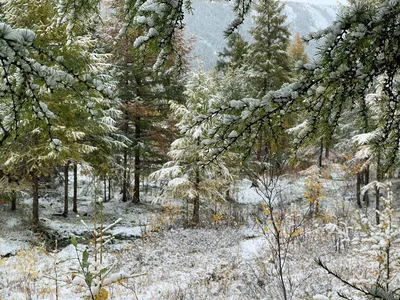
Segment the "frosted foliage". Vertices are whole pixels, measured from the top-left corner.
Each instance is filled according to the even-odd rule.
[[[359,134],[353,137],[353,142],[359,145],[363,145],[367,144],[372,140],[375,138],[376,133],[375,132],[371,132],[369,133]]]
[[[115,273],[108,275],[110,276],[105,279],[104,280],[103,285],[105,286],[110,285],[117,282],[128,278],[132,276],[124,272],[117,272],[119,273]]]
[[[161,65],[165,62],[168,56],[173,52],[174,46],[173,41],[177,31],[183,27],[183,22],[184,16],[183,7],[191,2],[187,0],[181,1],[159,1],[155,0],[135,1],[125,0],[124,10],[125,16],[124,22],[117,38],[125,34],[128,28],[133,25],[140,29],[141,35],[136,38],[133,43],[134,47],[139,47],[151,40],[156,40],[161,49],[159,53],[157,61],[154,65],[154,69],[159,69]]]
[[[397,262],[400,257],[400,242],[399,238],[400,232],[393,202],[394,198],[390,183],[386,184],[377,182],[373,182],[363,188],[363,193],[372,188],[377,188],[386,193],[385,197],[381,197],[383,206],[379,214],[381,222],[377,225],[368,218],[368,216],[360,213],[357,229],[360,235],[352,240],[353,245],[357,246],[356,252],[361,256],[367,266],[370,261],[378,265],[374,267],[375,272],[365,272],[366,278],[352,280],[353,284],[364,287],[364,289],[373,293],[384,294],[388,296],[382,299],[395,299],[396,288],[399,284],[399,268]]]
[[[85,287],[86,285],[85,279],[79,276],[77,276],[72,280],[72,284],[80,286]]]
[[[396,1],[384,1],[371,5],[366,1],[355,1],[355,4],[342,7],[335,22],[327,28],[311,34],[308,38],[320,42],[320,50],[314,59],[300,67],[300,77],[293,83],[284,85],[277,91],[267,92],[260,101],[245,101],[246,97],[231,99],[229,103],[223,102],[212,107],[202,119],[204,123],[212,119],[220,120],[204,139],[219,141],[211,146],[215,149],[220,149],[219,153],[232,146],[251,141],[253,135],[263,123],[269,122],[268,127],[274,130],[280,127],[275,125],[284,123],[282,116],[292,116],[296,119],[300,114],[307,122],[291,131],[295,136],[295,148],[306,145],[323,135],[325,139],[331,140],[335,134],[343,134],[347,139],[347,152],[350,144],[356,144],[361,147],[371,146],[367,155],[372,156],[377,148],[385,148],[387,166],[393,166],[398,163],[398,146],[400,142],[398,131],[400,127],[400,105],[398,99],[400,61],[396,59],[398,51],[398,38],[400,34],[400,27],[397,19],[400,12],[400,3]],[[257,65],[247,72],[251,80],[255,80],[260,73],[262,65]],[[249,53],[249,60],[257,61],[254,51]],[[234,139],[228,136],[234,129],[239,137]],[[261,93],[259,88],[255,93]]]
[[[13,144],[9,138],[33,132],[38,145],[42,143],[42,139],[49,144],[41,146],[44,153],[24,153],[24,155],[33,155],[39,158],[37,164],[42,165],[46,159],[56,159],[58,151],[89,153],[98,148],[82,143],[83,137],[89,132],[99,135],[103,132],[109,133],[115,131],[113,116],[109,115],[107,108],[113,101],[104,99],[113,97],[113,84],[104,74],[105,69],[109,67],[105,62],[106,55],[91,53],[93,49],[93,40],[81,26],[77,32],[73,24],[83,23],[86,27],[97,10],[99,1],[79,1],[59,0],[57,4],[58,16],[47,16],[43,18],[47,23],[32,22],[32,28],[39,33],[38,37],[29,29],[15,29],[5,23],[0,23],[0,63],[1,78],[0,85],[0,93],[4,107],[0,113],[0,146],[9,141]],[[3,18],[17,24],[25,22],[22,18],[31,11],[24,11],[20,17],[14,14],[24,4],[19,1],[6,1]],[[71,120],[75,122],[73,126],[85,126],[85,132],[78,132],[66,126],[66,123],[71,124]],[[65,27],[71,40],[59,32],[58,26]],[[40,14],[51,13],[52,6],[49,12],[34,5],[32,9],[38,9]],[[61,49],[54,47],[62,41],[68,45]],[[71,141],[80,143],[75,147],[66,147]],[[71,53],[79,64],[71,65]],[[109,136],[107,143],[112,144]],[[42,26],[47,26],[44,32]],[[32,126],[38,126],[33,131]],[[46,2],[43,7],[50,4]],[[83,73],[83,68],[88,73]]]
[[[149,38],[148,36],[141,36],[137,38],[134,43],[134,47],[139,47],[150,39]]]
[[[168,187],[174,189],[180,188],[183,189],[190,186],[191,184],[188,178],[182,177],[178,177],[171,179],[168,183]],[[190,191],[188,192],[189,198],[193,198],[189,196],[193,193]]]
[[[200,124],[205,117],[206,113],[209,109],[209,103],[214,101],[215,97],[217,82],[200,70],[192,75],[186,86],[185,94],[186,98],[186,104],[181,104],[171,101],[171,108],[175,117],[178,121],[177,126],[183,136],[175,141],[171,144],[171,149],[168,154],[171,160],[160,170],[155,172],[151,175],[154,178],[162,180],[168,180],[166,191],[171,195],[186,199],[193,199],[200,197],[209,200],[220,196],[220,191],[223,186],[232,179],[228,170],[224,165],[223,160],[209,164],[207,163],[213,153],[204,148],[205,145],[210,146],[216,141],[204,139],[205,133],[212,129],[212,124],[203,123],[199,126],[193,126],[197,123]],[[236,135],[232,132],[231,138]]]
[[[4,65],[10,65],[15,63],[20,60],[23,61],[20,56],[20,55],[24,56],[28,53],[26,47],[32,44],[35,38],[35,34],[31,31],[26,29],[13,29],[8,25],[4,23],[0,23],[0,53],[2,58],[3,56],[2,63]]]
[[[318,295],[320,294],[316,295],[312,298],[315,300],[329,300],[329,298],[323,295]]]
[[[175,178],[181,175],[182,175],[182,169],[180,166],[174,165],[170,167],[169,168],[170,163],[165,165],[163,165],[165,166],[161,169],[153,173],[152,172],[151,178],[154,178],[160,180],[164,180],[172,178]]]
[[[68,45],[75,37],[77,32],[80,28],[85,26],[88,20],[99,14],[99,10],[100,0],[57,0],[57,9],[58,15],[57,22],[60,26],[60,24],[67,24],[66,28],[68,37]]]

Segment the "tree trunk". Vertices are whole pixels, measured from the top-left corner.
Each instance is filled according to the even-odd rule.
[[[69,205],[68,204],[68,190],[69,178],[68,180],[69,174],[69,163],[68,161],[64,167],[64,207],[63,216],[66,217],[68,216]]]
[[[192,220],[193,225],[197,225],[199,222],[199,220],[200,198],[199,186],[200,182],[200,173],[198,169],[198,167],[196,167],[195,180],[195,189],[196,195],[193,201],[194,201],[193,213]]]
[[[127,202],[128,198],[128,191],[127,193],[128,187],[128,173],[127,166],[128,150],[126,149],[124,149],[123,166],[124,167],[123,180],[122,194],[123,194],[122,200],[123,202]]]
[[[123,193],[122,199],[123,203],[128,201],[128,190],[129,186],[128,181],[128,149],[130,148],[124,148],[123,157],[123,170],[124,168],[123,174],[123,178],[122,195]],[[127,112],[124,112],[124,122],[123,127],[125,135],[126,136],[128,136],[129,130],[129,120],[130,118]],[[125,83],[129,84],[129,81]]]
[[[225,193],[225,200],[229,202],[233,201],[232,197],[231,199],[230,188],[228,188]]]
[[[376,187],[375,190],[376,203],[375,207],[376,211],[376,224],[380,224],[380,217],[379,213],[380,209],[380,193],[378,187]],[[376,175],[376,179],[379,183],[382,180],[381,175],[381,154],[382,153],[378,152],[377,159],[377,166]]]
[[[106,176],[104,176],[103,181],[103,190],[104,198],[104,202],[107,202],[107,181]]]
[[[279,231],[278,233],[277,243],[278,249],[278,264],[279,262],[278,270],[281,283],[281,287],[283,295],[284,300],[287,300],[287,292],[285,283],[284,278],[284,257],[283,259],[284,254],[282,253],[280,237]]]
[[[330,152],[328,144],[326,142],[325,149],[325,159],[328,160],[329,160],[330,154]]]
[[[361,185],[362,177],[361,172],[359,172],[357,173],[356,190],[356,197],[357,203],[360,209],[361,207],[362,209],[361,196]]]
[[[319,168],[323,167],[322,166],[323,154],[323,138],[321,138],[320,147],[319,153],[318,164]]]
[[[11,193],[11,210],[14,211],[16,210],[17,199],[17,195],[15,190],[14,189]]]
[[[36,174],[34,173],[32,173],[32,180],[33,186],[32,184],[33,192],[33,196],[32,215],[32,223],[34,227],[38,227],[39,223],[39,189],[38,178]]]
[[[186,224],[189,225],[189,199],[186,199]]]
[[[368,164],[363,173],[364,177],[363,184],[366,185],[369,183],[370,166]],[[363,201],[365,202],[366,207],[369,207],[370,205],[370,200],[368,190],[364,193]]]
[[[134,193],[133,202],[136,203],[140,203],[140,170],[141,166],[140,155],[141,154],[139,142],[141,135],[140,118],[136,118],[135,123],[135,138],[136,142],[135,153],[135,158],[134,162],[135,166],[134,181]]]
[[[78,183],[77,172],[77,165],[78,164],[74,163],[73,168],[73,175],[74,179],[73,190],[73,211],[74,213],[78,213],[77,196]]]
[[[111,198],[111,176],[109,176],[108,179],[108,199],[110,202]]]
[[[135,154],[135,165],[134,184],[134,193],[133,202],[136,203],[140,203],[140,162],[140,153],[139,155],[136,151]]]

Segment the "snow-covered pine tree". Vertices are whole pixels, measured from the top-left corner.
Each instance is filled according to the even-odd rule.
[[[200,208],[201,202],[217,198],[224,199],[224,194],[233,178],[230,172],[226,166],[227,161],[222,157],[212,163],[206,164],[212,154],[208,150],[204,150],[204,145],[209,141],[201,139],[205,132],[211,127],[205,124],[202,127],[192,128],[193,123],[207,111],[216,91],[217,81],[215,78],[209,77],[202,71],[198,69],[197,73],[193,74],[186,87],[185,95],[187,103],[183,104],[173,102],[171,106],[175,117],[180,121],[177,125],[183,135],[173,142],[169,154],[171,160],[164,165],[163,168],[153,173],[151,176],[159,180],[167,180],[168,184],[165,188],[169,194],[193,203],[192,223],[195,225],[199,223],[200,219]]]
[[[33,224],[38,225],[38,184],[38,176],[49,175],[54,166],[65,165],[70,161],[81,162],[84,156],[96,150],[98,145],[93,142],[99,135],[105,136],[116,129],[113,125],[112,117],[118,112],[112,108],[110,101],[104,101],[104,96],[112,96],[110,86],[104,82],[99,70],[104,68],[100,56],[91,53],[93,46],[88,30],[90,26],[86,26],[87,31],[74,31],[74,40],[67,40],[66,25],[57,22],[56,1],[18,1],[7,1],[3,11],[5,20],[14,26],[21,27],[29,24],[37,33],[30,54],[26,48],[22,53],[14,52],[14,57],[10,56],[8,61],[2,59],[2,66],[4,82],[2,104],[4,108],[1,119],[5,121],[3,133],[2,169],[13,177],[22,178],[31,178],[34,183],[34,203]],[[18,42],[23,42],[17,34],[19,30],[14,30],[3,23],[5,32],[14,33],[7,45],[11,48],[16,46]],[[68,214],[67,201],[63,213]],[[23,56],[29,54],[30,58]],[[78,74],[84,74],[81,78]],[[8,138],[14,135],[14,139]]]
[[[207,138],[217,141],[209,146],[222,153],[240,139],[257,130],[260,124],[281,120],[285,116],[304,114],[307,122],[303,123],[301,133],[295,139],[295,148],[305,144],[324,134],[328,141],[337,129],[345,112],[352,111],[361,116],[365,113],[367,95],[372,92],[375,82],[382,77],[383,89],[382,107],[384,112],[377,121],[376,135],[370,141],[370,145],[375,145],[377,150],[385,148],[387,152],[386,167],[395,167],[398,162],[398,146],[400,142],[399,130],[400,126],[397,75],[400,69],[399,50],[400,27],[396,19],[400,11],[400,3],[396,1],[387,1],[372,5],[361,1],[341,9],[336,21],[326,29],[312,34],[307,38],[321,41],[317,57],[313,61],[298,67],[302,69],[300,78],[292,84],[285,85],[278,91],[268,92],[259,103],[244,98],[241,107],[227,107],[223,105],[210,111],[198,123],[206,122],[216,117],[221,118],[230,117],[229,121],[219,124]],[[238,139],[226,143],[230,131],[226,128],[238,127]],[[276,129],[272,126],[268,127],[272,130]]]
[[[255,15],[253,16],[254,22],[254,26],[249,30],[255,42],[250,44],[248,51],[245,57],[245,68],[253,87],[254,92],[253,97],[260,98],[270,91],[277,90],[283,84],[289,82],[291,68],[288,50],[290,33],[288,27],[285,23],[286,15],[283,14],[284,4],[277,0],[262,0],[254,4]]]
[[[226,73],[230,69],[235,70],[243,65],[245,56],[247,52],[248,48],[248,44],[238,32],[236,32],[231,34],[231,35],[227,37],[227,46],[220,52],[218,54],[219,59],[216,64],[216,69],[221,72]]]
[[[172,99],[182,101],[182,93],[184,88],[183,79],[187,66],[186,59],[187,51],[181,34],[175,31],[174,44],[176,53],[156,69],[152,66],[156,63],[157,55],[161,48],[153,41],[149,41],[138,48],[134,48],[134,42],[142,33],[140,26],[134,24],[129,28],[125,29],[125,33],[117,38],[115,45],[112,50],[113,54],[113,63],[115,67],[115,77],[117,84],[118,96],[121,100],[121,109],[123,113],[119,121],[120,132],[130,139],[132,143],[129,148],[125,148],[122,154],[122,166],[123,170],[122,187],[122,201],[126,201],[132,197],[134,203],[140,203],[140,182],[145,173],[160,167],[165,163],[167,150],[175,136],[174,127],[168,117],[170,111],[168,101]],[[115,38],[118,34],[118,28],[122,26],[121,17],[124,13],[124,1],[117,0],[109,2],[114,11],[110,16],[108,33]],[[133,195],[130,194],[130,170],[134,171]],[[109,45],[113,42],[109,40]]]
[[[286,15],[283,14],[284,4],[277,0],[262,0],[256,3],[253,3],[255,12],[254,18],[254,26],[249,30],[254,40],[249,46],[246,54],[244,60],[243,68],[246,74],[250,83],[249,96],[259,99],[265,96],[267,92],[276,90],[286,83],[290,81],[292,69],[288,51],[290,35],[287,24],[285,24]],[[286,144],[285,139],[282,134],[280,138],[274,137],[269,129],[267,123],[260,128],[257,144],[256,157],[258,161],[262,160],[264,156],[269,155],[275,151],[283,152],[284,144]]]
[[[13,81],[8,77],[17,72],[29,79],[36,81],[32,89],[37,89],[36,85],[52,90],[61,85],[78,94],[90,91],[95,93],[100,91],[107,95],[107,89],[102,89],[103,85],[96,84],[85,72],[81,73],[62,62],[56,52],[61,50],[65,44],[61,45],[56,43],[51,45],[35,40],[35,33],[29,29],[32,25],[27,22],[23,29],[12,27],[2,19],[0,39],[2,56],[6,58],[2,64],[7,71],[3,77],[2,85],[11,87],[2,89],[2,94],[13,94],[14,99],[21,94],[30,93],[32,88],[26,87],[22,90],[12,89]],[[168,58],[175,48],[173,44],[177,29],[183,28],[184,8],[191,11],[191,0],[174,3],[157,3],[129,1],[125,1],[122,27],[119,33],[120,37],[134,24],[141,28],[141,35],[135,39],[134,46],[137,47],[151,40],[158,44],[161,50],[158,54],[155,66],[157,67]],[[55,19],[50,26],[54,31],[54,27],[63,28],[67,44],[76,39],[76,33],[87,28],[87,22],[94,15],[98,16],[101,0],[56,0],[54,8],[56,12]],[[235,6],[237,17],[227,31],[234,31],[249,11],[251,0],[238,0]],[[10,128],[1,122],[0,127],[3,133],[0,138],[0,144],[12,135],[12,131],[16,128]],[[27,7],[19,11],[15,15],[26,15]],[[3,10],[9,6],[2,2],[1,9]],[[32,2],[32,7],[37,6],[36,2]],[[42,25],[42,32],[46,32]],[[16,113],[16,120],[20,119]]]

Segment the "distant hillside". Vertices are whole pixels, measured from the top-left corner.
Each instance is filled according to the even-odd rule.
[[[197,36],[192,55],[202,60],[204,69],[211,69],[214,65],[217,59],[217,53],[223,49],[225,45],[223,33],[227,26],[234,18],[232,11],[230,2],[224,1],[193,0],[194,15],[186,15],[186,37]],[[337,6],[317,5],[286,1],[285,11],[290,29],[293,34],[299,32],[303,36],[311,32],[325,28],[333,22],[336,16]],[[249,15],[240,30],[241,34],[248,40],[250,40],[250,35],[248,31],[254,21]],[[316,44],[309,44],[306,49],[307,53],[311,56],[316,52]]]

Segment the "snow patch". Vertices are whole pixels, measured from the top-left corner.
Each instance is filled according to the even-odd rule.
[[[256,237],[258,238],[254,238],[242,241],[240,244],[241,249],[242,253],[244,259],[249,260],[251,260],[263,255],[264,255],[264,250],[266,246],[266,240],[262,237]]]

